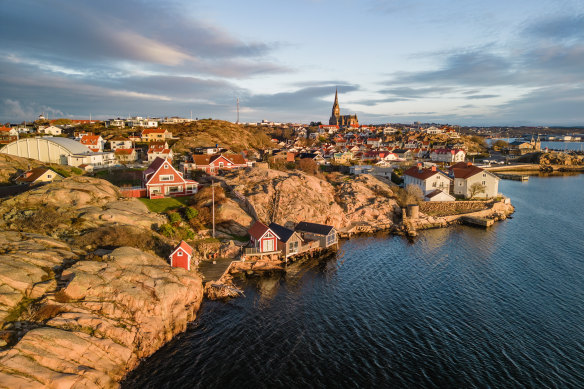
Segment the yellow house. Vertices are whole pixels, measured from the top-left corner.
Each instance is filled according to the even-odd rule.
[[[335,153],[334,155],[334,159],[335,163],[342,164],[349,164],[354,158],[354,156],[352,152],[346,152],[342,153]]]
[[[64,178],[54,171],[49,168],[45,167],[38,167],[24,173],[15,180],[17,184],[29,185],[33,185],[51,182],[54,180],[60,180]]]
[[[172,138],[172,133],[165,129],[156,128],[154,129],[144,129],[142,132],[141,139],[143,142],[162,141]]]

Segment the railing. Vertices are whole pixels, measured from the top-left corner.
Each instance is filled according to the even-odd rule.
[[[264,255],[277,254],[281,253],[281,250],[267,251],[261,251],[260,249],[256,248],[246,248],[245,251],[245,255]]]

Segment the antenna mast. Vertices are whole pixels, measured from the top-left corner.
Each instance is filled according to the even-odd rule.
[[[236,124],[239,124],[239,118],[240,120],[239,111],[239,99],[238,97],[236,102],[237,108],[237,117]]]

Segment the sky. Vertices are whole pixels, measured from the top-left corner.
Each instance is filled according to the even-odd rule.
[[[0,5],[0,123],[33,120],[41,113],[51,118],[102,119],[133,116],[155,117],[172,116],[236,120],[236,98],[240,99],[240,122],[255,122],[264,119],[280,122],[328,122],[335,92],[338,88],[341,114],[357,114],[361,124],[429,122],[484,126],[489,125],[584,125],[584,2],[580,0],[496,0],[486,1],[462,0],[167,0],[1,0]]]

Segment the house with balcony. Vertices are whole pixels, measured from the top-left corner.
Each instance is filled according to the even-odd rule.
[[[182,174],[174,168],[170,160],[157,157],[152,163],[143,173],[143,185],[147,190],[147,197],[154,198],[188,196],[197,193],[199,184],[193,180],[185,179]]]

